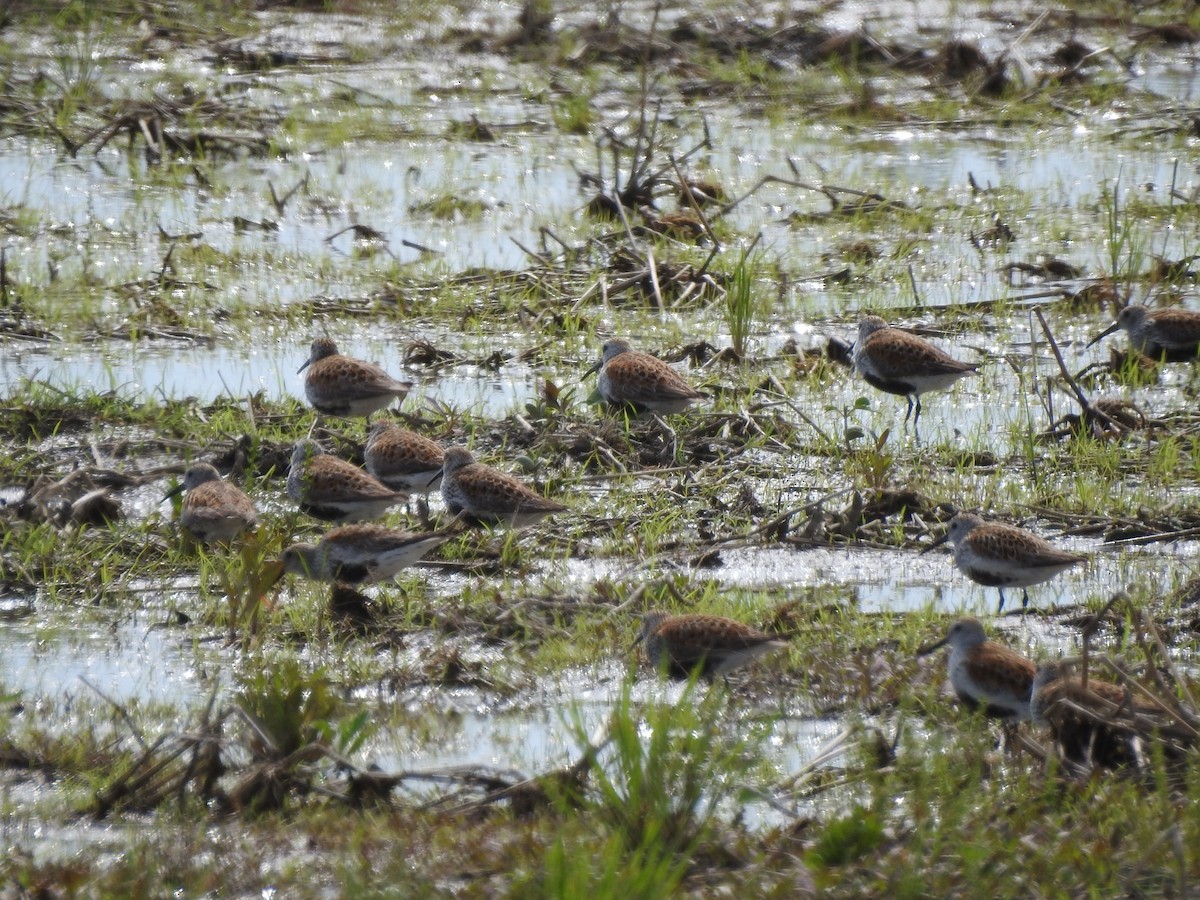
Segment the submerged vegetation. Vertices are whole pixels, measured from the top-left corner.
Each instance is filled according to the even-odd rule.
[[[1195,309],[1196,174],[1186,166],[1197,129],[1186,99],[1200,16],[1192,4],[1083,4],[1005,12],[972,3],[848,31],[820,4],[786,4],[763,18],[683,5],[561,10],[546,2],[478,10],[475,5],[76,3],[15,0],[0,15],[0,335],[5,353],[0,404],[0,688],[0,895],[160,896],[164,894],[631,896],[1190,896],[1200,875],[1199,758],[1148,728],[1137,764],[1091,769],[1029,723],[1006,731],[949,698],[942,658],[915,655],[954,613],[995,603],[928,548],[961,507],[1039,530],[1092,561],[1035,593],[1034,613],[987,629],[1034,660],[1083,652],[1091,672],[1170,712],[1182,734],[1195,725],[1200,461],[1199,366],[1145,359],[1120,336],[1086,347],[1127,302]],[[284,493],[293,442],[310,432],[341,458],[362,462],[362,422],[312,418],[294,375],[313,337],[329,335],[418,384],[394,417],[445,447],[461,445],[570,509],[531,530],[461,530],[394,582],[362,589],[267,578],[286,545],[322,534]],[[787,639],[788,648],[716,683],[661,684],[637,658],[637,618],[650,608],[728,616]],[[849,341],[865,312],[908,326],[981,370],[949,391],[925,395],[920,437],[903,423],[905,398],[879,393],[851,372]],[[706,398],[687,412],[653,417],[604,407],[583,372],[614,335],[677,365]],[[196,544],[164,497],[196,460],[210,461],[256,500],[261,526],[229,546]],[[435,491],[389,519],[415,529],[449,524]]]

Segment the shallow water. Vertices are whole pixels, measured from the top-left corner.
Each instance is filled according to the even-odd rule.
[[[193,703],[207,697],[215,685],[207,679],[184,632],[176,629],[154,627],[138,617],[121,616],[108,623],[68,624],[57,620],[51,625],[36,610],[33,616],[19,623],[7,622],[0,628],[0,639],[5,663],[4,686],[27,697],[52,696],[71,703],[78,713],[84,708],[99,709],[107,704],[105,697],[116,703]]]
[[[519,67],[486,84],[476,75],[479,59],[409,65],[393,62],[313,67],[252,76],[212,71],[191,58],[110,71],[112,95],[152,83],[171,67],[305,117],[350,116],[332,96],[348,88],[372,93],[380,104],[374,134],[385,124],[396,132],[390,140],[354,134],[332,149],[288,145],[284,155],[219,164],[222,191],[204,191],[176,171],[150,170],[116,140],[97,155],[85,148],[75,160],[43,141],[5,138],[0,149],[0,203],[32,212],[38,228],[4,238],[10,277],[35,289],[85,271],[106,285],[155,276],[170,245],[158,233],[189,234],[218,257],[212,291],[196,288],[173,299],[183,308],[199,295],[213,306],[276,307],[324,298],[362,300],[363,284],[396,276],[430,279],[472,268],[520,269],[544,225],[572,244],[608,227],[583,222],[578,172],[595,170],[593,143],[557,133],[548,104],[526,96]],[[1097,199],[1118,180],[1126,192],[1159,203],[1170,187],[1192,196],[1200,177],[1173,138],[1130,139],[1117,134],[1129,110],[1086,110],[1070,124],[959,127],[917,122],[879,125],[797,124],[768,100],[758,102],[749,128],[744,108],[719,99],[700,99],[671,111],[669,126],[680,149],[698,142],[706,120],[713,142],[694,168],[716,174],[738,196],[765,175],[790,176],[786,160],[796,159],[801,179],[873,191],[937,213],[915,248],[899,248],[898,230],[886,220],[836,226],[787,223],[789,213],[825,212],[829,202],[817,192],[771,184],[729,214],[730,225],[744,244],[761,228],[763,250],[789,274],[789,286],[751,336],[756,353],[772,356],[790,336],[812,349],[832,335],[850,341],[859,311],[914,306],[908,282],[877,290],[823,286],[813,276],[838,266],[835,243],[862,235],[910,262],[921,301],[931,307],[1020,296],[1041,286],[1010,287],[1002,266],[1050,251],[1098,273],[1107,263]],[[24,379],[156,399],[302,395],[301,364],[314,333],[329,333],[348,355],[374,360],[416,385],[407,405],[434,401],[496,418],[520,409],[545,378],[574,385],[599,347],[567,345],[562,359],[542,368],[511,360],[496,373],[468,364],[434,373],[403,364],[405,344],[419,336],[470,358],[526,349],[544,336],[483,319],[466,332],[417,311],[403,324],[330,316],[306,329],[270,325],[251,336],[217,324],[211,342],[148,340],[5,341],[0,358],[0,397],[13,398]],[[199,702],[212,689],[188,635],[142,620],[41,621],[39,616],[0,624],[5,689],[100,705],[83,678],[117,702]],[[722,549],[723,565],[702,576],[774,597],[828,586],[866,611],[991,612],[996,592],[967,583],[944,554],[768,548]],[[531,702],[501,711],[450,692],[436,695],[452,722],[442,743],[420,745],[391,734],[372,747],[385,769],[484,764],[534,773],[572,758],[570,712],[576,709],[590,728],[610,710],[620,679],[605,669]],[[1057,373],[1045,350],[1029,361],[1031,319],[1020,310],[968,314],[939,343],[966,360],[985,362],[983,373],[925,401],[921,422],[926,441],[962,446],[980,432],[1000,459],[1012,454],[1025,427],[1046,417],[1028,395],[1028,379]],[[1106,552],[1093,541],[1064,542],[1094,561],[1030,593],[1037,606],[1077,604],[1136,581],[1187,571],[1198,547],[1193,543]],[[848,374],[824,384],[801,383],[791,400],[831,436],[851,425],[905,443],[903,398],[882,396]],[[585,310],[598,329],[653,348],[699,339],[727,345],[728,331],[715,308],[654,314],[596,303]],[[761,491],[779,509],[791,508],[852,482],[829,460],[782,453]],[[1151,60],[1131,77],[1143,88],[1179,105],[1193,104],[1200,86],[1194,56]],[[570,560],[562,570],[539,567],[530,582],[587,587],[606,577],[651,577],[630,560]],[[1109,319],[1108,312],[1058,316],[1050,315],[1072,370],[1107,356],[1107,348],[1082,347]],[[840,27],[912,25],[913,4],[839,4],[827,14]],[[780,764],[795,768],[838,726],[795,720],[779,727]],[[986,229],[993,211],[1003,212],[1019,237],[1008,249],[976,252],[957,223],[964,217]],[[1187,408],[1186,374],[1172,369],[1161,384],[1135,392],[1149,413]],[[481,216],[438,219],[418,206],[447,194],[483,203]],[[498,130],[500,140],[485,145],[447,136],[447,128],[474,114]],[[326,239],[353,222],[383,231],[385,250],[360,255],[349,235]],[[1175,258],[1195,249],[1185,228],[1149,235],[1153,251]],[[606,122],[631,108],[629,95],[620,84],[604,84],[595,101]],[[100,331],[119,302],[98,289],[84,304]],[[279,214],[265,184],[285,189],[307,175],[311,186]],[[278,231],[239,230],[233,217],[278,222]],[[432,594],[461,590],[463,578],[433,576]],[[980,19],[982,45],[999,50],[996,22]],[[297,16],[286,35],[300,46],[315,39]],[[719,384],[727,377],[717,365],[688,377]],[[937,321],[932,313],[903,316],[906,323]],[[433,249],[430,258],[402,244],[405,239]],[[968,22],[980,11],[971,4],[955,21]],[[968,177],[995,194],[972,195]],[[1198,308],[1190,287],[1183,302]]]

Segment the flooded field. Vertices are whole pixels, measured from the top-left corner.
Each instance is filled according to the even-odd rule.
[[[920,894],[901,860],[910,854],[929,894],[1064,895],[1038,879],[1064,870],[1095,891],[1184,896],[1199,874],[1194,702],[1200,536],[1200,369],[1137,354],[1123,330],[1092,343],[1127,304],[1197,314],[1199,20],[1192,6],[977,4],[780,4],[752,9],[541,4],[455,7],[261,4],[259,11],[116,4],[110,18],[69,3],[18,2],[0,18],[0,725],[1,895],[336,894],[576,896],[586,886],[605,894]],[[394,505],[383,524],[455,533],[396,580],[352,589],[271,573],[289,544],[320,539],[332,527],[299,511],[285,484],[294,442],[310,434],[340,458],[363,463],[365,420],[314,416],[300,369],[317,337],[413,386],[384,416],[522,479],[569,509],[529,528],[461,528],[438,491]],[[953,702],[942,654],[916,654],[964,614],[1034,662],[1088,652],[1104,678],[1106,659],[1174,718],[1142,771],[1097,774],[1029,723],[1011,735]],[[691,685],[657,679],[638,629],[649,610],[726,616],[789,642],[743,670]],[[960,508],[1022,528],[1087,561],[1028,589],[1010,580],[1002,614],[994,576],[965,574],[936,542]],[[873,388],[851,364],[862,317],[875,314],[979,370],[922,395],[918,432],[903,395]],[[683,412],[642,416],[603,403],[590,368],[613,337],[665,359],[705,397]],[[196,461],[211,461],[255,501],[258,529],[226,546],[189,539],[168,493]],[[998,888],[997,861],[1049,833],[1148,849],[1111,862],[1038,851],[1015,881]],[[1118,823],[1075,807],[1114,801],[1164,809]],[[997,808],[1013,810],[1002,840],[984,833]],[[956,870],[949,833],[980,851]]]

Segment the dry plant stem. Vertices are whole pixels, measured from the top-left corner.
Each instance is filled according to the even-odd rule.
[[[730,543],[744,541],[762,534],[769,534],[787,525],[790,519],[800,513],[811,515],[829,502],[854,491],[855,487],[846,487],[833,492],[802,506],[792,508],[775,516],[768,522],[755,528],[746,534],[732,537],[715,542],[722,545]]]
[[[779,799],[768,793],[764,789],[742,783],[737,786],[738,793],[746,797],[754,799],[765,804],[777,812],[791,819],[801,819],[802,815],[798,808],[786,805]]]
[[[1149,535],[1145,535],[1107,542],[1105,546],[1109,548],[1118,548],[1124,546],[1136,546],[1168,541],[1173,541],[1193,537],[1200,536],[1200,527],[1196,527],[1169,532],[1161,532]]]
[[[1039,389],[1039,378],[1038,374],[1040,359],[1040,345],[1033,327],[1033,316],[1030,312],[1029,323],[1031,345],[1032,367],[1032,394],[1038,398],[1046,413],[1048,420],[1052,423],[1056,421],[1053,411],[1053,398],[1052,385],[1047,383],[1046,394],[1044,398]]]
[[[299,180],[296,184],[281,197],[277,195],[275,188],[273,183],[269,182],[269,187],[273,206],[275,207],[279,215],[283,214],[286,206],[297,192],[302,188],[307,188],[310,178],[311,172],[306,172],[303,178]]]
[[[1171,706],[1164,702],[1163,697],[1167,698],[1173,703],[1178,704],[1171,689],[1165,684],[1153,666],[1151,666],[1152,676],[1160,693],[1156,694],[1145,686],[1115,660],[1106,657],[1102,660],[1124,684],[1131,686],[1143,698],[1148,701],[1159,711],[1168,716],[1177,724],[1194,738],[1200,738],[1200,731],[1194,721],[1189,721],[1188,717],[1179,709]]]
[[[1187,866],[1187,857],[1181,829],[1177,823],[1169,829],[1172,836],[1172,845],[1178,866],[1179,896],[1190,896],[1190,891],[1188,887]]]
[[[1085,416],[1097,418],[1104,422],[1119,434],[1126,434],[1129,430],[1092,405],[1075,380],[1068,371],[1060,350],[1039,306],[1032,310],[1037,317],[1057,362],[1062,376],[1073,392]]]
[[[1196,710],[1195,699],[1190,690],[1185,679],[1181,678],[1176,670],[1159,632],[1153,621],[1148,619],[1138,610],[1134,610],[1135,618],[1139,627],[1136,634],[1140,646],[1149,662],[1151,658],[1150,648],[1146,644],[1143,629],[1150,632],[1153,638],[1158,657],[1163,661],[1162,665],[1167,668],[1173,680],[1183,691],[1192,710]],[[1164,696],[1174,696],[1174,692],[1164,683],[1156,665],[1151,665],[1151,670],[1154,674],[1156,683]]]
[[[1088,678],[1090,642],[1093,635],[1113,607],[1119,602],[1128,604],[1129,596],[1125,591],[1117,591],[1098,613],[1091,617],[1081,630],[1082,646],[1082,659],[1081,684],[1086,690]]]
[[[551,264],[551,260],[544,256],[528,248],[513,236],[509,234],[509,239],[524,253],[540,265],[549,268]]]
[[[643,582],[631,593],[627,599],[612,609],[607,617],[607,620],[623,619],[630,608],[637,606],[647,590],[652,585],[656,585],[656,582]]]
[[[129,728],[131,733],[143,750],[147,750],[147,742],[129,714],[126,708],[104,693],[84,676],[80,676],[80,680],[90,689],[116,710]]]
[[[1179,869],[1177,877],[1178,883],[1178,896],[1184,897],[1189,896],[1186,886],[1187,882],[1186,871],[1186,856],[1182,853],[1181,832],[1179,824],[1173,824],[1160,833],[1149,845],[1139,859],[1123,875],[1129,879],[1129,883],[1134,883],[1151,867],[1151,862],[1162,846],[1169,840],[1173,849]]]
[[[860,733],[862,727],[854,725],[845,729],[826,743],[812,760],[780,785],[781,795],[791,800],[810,799],[831,789],[847,785],[858,779],[846,777],[816,785],[804,784],[811,776],[821,771],[825,764],[843,754],[850,739]]]
[[[698,217],[709,239],[713,244],[715,252],[719,250],[719,242],[713,232],[707,217],[702,211],[691,190],[687,188],[687,184],[674,157],[670,155],[669,162],[679,183],[683,188],[683,192],[693,213]]]
[[[1019,730],[1014,733],[1013,738],[1017,746],[1035,758],[1043,762],[1048,759],[1049,755],[1044,745],[1035,740],[1025,733]]]
[[[714,240],[714,245],[710,250],[709,254],[700,268],[696,272],[696,278],[705,278],[707,282],[711,284],[719,290],[713,281],[705,275],[713,260],[717,255],[719,251],[719,247]]]
[[[614,729],[613,724],[616,718],[615,712],[608,721],[601,723],[590,737],[577,759],[569,765],[551,772],[507,784],[490,791],[482,798],[445,810],[446,814],[451,815],[473,812],[497,802],[516,797],[525,791],[538,789],[545,780],[558,776],[571,780],[578,780],[594,765],[599,754],[607,744],[611,742]]]
[[[437,256],[444,255],[443,252],[421,244],[403,238],[400,243],[404,248],[412,249],[424,254]]]
[[[240,706],[235,706],[234,709],[245,724],[253,730],[258,738],[264,745],[270,749],[273,754],[278,752],[275,742],[271,738],[266,730],[256,718],[250,713]]]
[[[638,242],[633,233],[623,204],[620,199],[619,194],[614,195],[614,202],[630,245],[628,249],[645,265],[647,262],[645,255],[638,250]],[[633,281],[640,280],[640,276]]]
[[[658,310],[662,316],[666,314],[666,305],[660,289],[659,279],[654,254],[653,247],[647,251],[647,261],[649,269],[651,283],[653,288]]]
[[[200,761],[200,753],[205,741],[204,733],[210,729],[210,717],[216,702],[218,689],[214,688],[210,695],[199,720],[202,734],[192,739],[191,748],[192,752],[183,775],[179,780],[177,800],[181,807],[185,799],[184,789],[194,776]]]
[[[758,436],[775,449],[781,452],[786,452],[790,449],[784,442],[773,436],[767,434],[757,422],[751,412],[744,407],[739,407],[739,418],[744,424],[748,431]]]
[[[1183,687],[1194,710],[1194,701],[1183,682],[1170,664],[1170,659],[1156,630],[1133,604],[1130,595],[1125,591],[1118,591],[1098,614],[1092,617],[1081,631],[1083,642],[1081,679],[1082,687],[1087,688],[1090,640],[1099,625],[1116,604],[1120,603],[1126,607],[1135,623],[1135,637],[1145,657],[1148,669],[1160,693],[1156,695],[1147,689],[1114,661],[1106,657],[1105,661],[1110,668],[1119,675],[1126,686],[1126,691],[1132,685],[1158,708],[1172,717],[1191,734],[1197,735],[1196,725],[1186,720],[1176,709],[1165,706],[1161,697],[1174,697],[1174,692],[1163,680],[1155,656],[1161,658],[1170,669],[1173,679]],[[1150,629],[1155,639],[1157,654],[1146,644],[1144,633],[1145,628]]]
[[[151,759],[160,746],[168,739],[168,735],[163,735],[147,748],[140,758],[131,765],[128,771],[106,790],[95,798],[95,809],[93,815],[98,819],[104,817],[120,799],[135,792],[186,750],[186,746],[181,746],[176,750],[134,779],[133,774],[140,771]]]
[[[774,390],[778,392],[782,399],[777,403],[785,405],[790,409],[803,421],[812,428],[817,435],[828,443],[833,443],[832,438],[827,434],[799,407],[789,398],[787,392],[778,380],[772,373],[769,377],[769,382]]]
[[[741,196],[720,207],[712,216],[713,220],[724,216],[750,197],[767,184],[772,183],[777,183],[808,190],[821,192],[821,188],[810,183],[770,175],[762,177],[754,186]]]
[[[172,240],[164,256],[157,278],[158,283],[161,287],[165,283],[167,270],[170,266],[171,259],[178,242]]]
[[[559,244],[567,254],[575,254],[583,252],[588,246],[586,242],[578,247],[573,246],[568,244],[561,238],[548,226],[543,225],[539,227],[539,233],[543,238],[548,238]]]
[[[923,301],[915,278],[915,274],[912,265],[909,265],[907,270],[908,272],[911,288],[915,302],[918,307],[923,307]]]
[[[642,163],[643,141],[648,152],[653,145],[661,104],[661,100],[656,110],[652,134],[647,139],[646,130],[646,116],[649,99],[649,84],[650,62],[661,10],[661,0],[655,4],[645,44],[640,68],[639,97],[639,120],[636,136],[635,150],[631,158],[629,185],[638,184],[644,175],[644,168]],[[617,197],[618,208],[622,205]],[[650,155],[647,151],[647,162]]]
[[[1011,736],[1015,743],[1022,750],[1043,763],[1047,762],[1051,755],[1045,746],[1025,733],[1018,730]],[[1087,779],[1093,774],[1090,768],[1074,761],[1060,754],[1056,754],[1058,767],[1073,779],[1079,781]]]
[[[602,483],[618,479],[639,478],[643,477],[648,478],[695,471],[692,466],[678,466],[646,468],[629,470],[623,466],[616,472],[582,475],[577,479],[579,484]]]

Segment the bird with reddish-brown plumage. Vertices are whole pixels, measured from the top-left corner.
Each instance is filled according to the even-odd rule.
[[[605,343],[600,361],[590,368],[587,374],[599,371],[597,389],[602,398],[610,405],[618,407],[631,407],[639,412],[647,411],[666,414],[678,413],[704,398],[703,394],[691,387],[681,375],[667,363],[648,353],[632,349],[626,341],[613,339]]]
[[[889,325],[879,316],[866,316],[861,320],[852,356],[853,367],[870,385],[884,392],[907,397],[908,405],[905,422],[912,416],[914,432],[917,428],[921,411],[920,395],[926,392],[945,389],[963,377],[977,373],[978,365],[958,361],[925,339]]]
[[[1036,669],[1033,662],[1001,644],[988,640],[982,624],[976,618],[966,617],[954,622],[945,638],[918,650],[918,655],[926,655],[946,645],[950,646],[947,670],[952,687],[959,700],[972,709],[983,707],[984,715],[1012,722],[1029,720],[1032,687]]]
[[[305,395],[312,406],[323,415],[343,417],[367,416],[390,405],[395,398],[403,399],[412,387],[411,383],[396,380],[377,364],[339,354],[335,341],[328,338],[317,338],[312,342],[308,359],[297,372],[305,372]]]
[[[441,492],[448,511],[452,514],[483,524],[504,524],[517,528],[531,525],[552,514],[565,511],[569,508],[554,500],[542,496],[519,479],[490,466],[477,462],[467,448],[453,447],[444,452]]]
[[[660,610],[644,614],[637,643],[644,644],[647,658],[651,665],[673,677],[687,678],[699,667],[701,676],[710,680],[747,664],[765,654],[786,646],[786,641],[779,636],[760,631],[735,620],[713,615],[689,614],[672,616]]]

